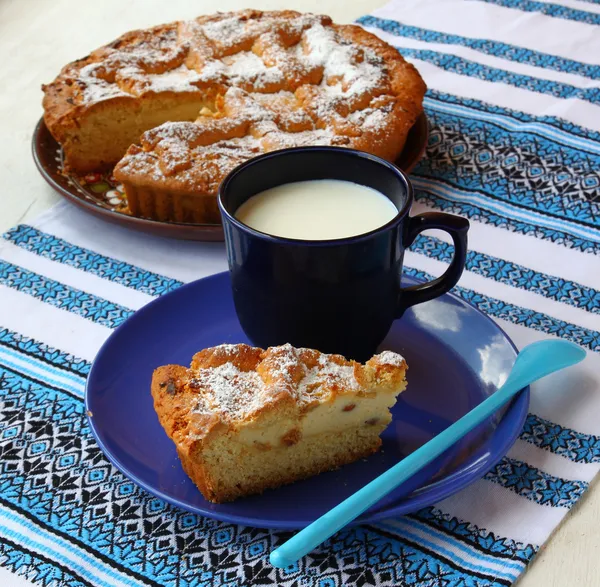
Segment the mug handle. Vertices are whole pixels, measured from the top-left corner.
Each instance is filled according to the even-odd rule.
[[[467,250],[467,234],[469,227],[469,221],[462,217],[439,212],[428,212],[413,217],[409,217],[407,227],[402,238],[404,248],[408,248],[414,241],[418,234],[429,229],[438,229],[447,232],[452,238],[455,249],[452,261],[443,275],[429,282],[400,289],[399,304],[397,318],[401,317],[405,310],[414,305],[431,300],[442,295],[454,287],[460,278],[465,267]]]

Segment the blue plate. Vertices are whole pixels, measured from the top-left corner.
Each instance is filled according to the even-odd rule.
[[[213,504],[205,500],[183,471],[174,446],[158,422],[150,393],[151,372],[158,366],[171,363],[189,365],[192,355],[200,349],[222,343],[248,342],[241,329],[234,310],[227,272],[185,285],[145,306],[118,328],[103,345],[94,362],[87,382],[86,399],[91,429],[104,453],[116,467],[140,486],[174,505],[215,519],[257,527],[291,529],[304,527],[467,412],[499,387],[506,378],[517,353],[511,340],[492,320],[458,297],[448,294],[430,302],[413,307],[392,328],[381,348],[401,352],[409,363],[408,386],[393,409],[393,422],[384,433],[382,450],[371,457],[314,478],[226,504]],[[502,412],[485,423],[385,499],[355,521],[363,523],[411,512],[443,499],[483,476],[509,449],[522,429],[529,404],[528,387]],[[403,279],[409,285],[415,280]]]

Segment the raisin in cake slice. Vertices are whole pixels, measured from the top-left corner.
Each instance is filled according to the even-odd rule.
[[[184,469],[207,499],[214,502],[224,502],[298,480],[347,464],[376,451],[381,445],[380,435],[391,421],[390,409],[405,386],[406,361],[399,355],[389,351],[376,355],[363,365],[336,355],[329,355],[308,349],[297,349],[288,344],[263,350],[240,344],[208,348],[194,355],[190,369],[177,365],[161,366],[153,373],[152,388],[154,406],[163,427],[175,444]]]

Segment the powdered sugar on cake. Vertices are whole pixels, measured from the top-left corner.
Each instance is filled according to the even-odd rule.
[[[213,356],[227,361],[218,366],[196,369],[189,386],[198,392],[197,404],[194,411],[202,413],[218,413],[226,419],[233,421],[243,419],[272,402],[283,393],[289,393],[299,405],[306,405],[329,394],[367,391],[356,378],[355,369],[361,367],[356,363],[347,361],[336,355],[321,354],[307,349],[297,349],[288,344],[271,348],[262,354],[262,359],[253,370],[242,370],[235,365],[236,352],[242,352],[240,345],[222,345],[209,350]],[[402,358],[394,353],[387,352],[379,356],[378,361],[402,367]]]
[[[104,69],[102,65],[97,63],[91,63],[80,69],[78,73],[77,81],[81,94],[81,99],[82,103],[96,103],[113,98],[120,97],[129,96],[129,94],[121,89],[117,83],[109,83],[100,77],[101,73]]]
[[[382,60],[372,51],[362,48],[358,48],[347,41],[340,39],[332,29],[317,24],[304,32],[307,49],[306,59],[313,64],[324,67],[324,82],[327,86],[332,79],[340,80],[344,95],[355,94],[372,91],[382,81],[384,74],[382,67]]]
[[[196,410],[202,412],[218,412],[226,415],[234,419],[253,412],[260,408],[265,402],[265,387],[259,375],[255,372],[242,372],[231,363],[227,362],[218,367],[198,370],[194,377],[193,384],[205,392],[199,395],[198,403]]]
[[[380,364],[386,365],[390,365],[398,367],[402,366],[405,362],[404,358],[399,354],[395,352],[389,351],[384,351],[374,357]]]
[[[193,154],[183,132],[169,138],[170,126],[163,125],[164,140],[143,151],[157,151],[152,157],[137,153],[126,155],[122,166],[124,170],[134,169],[138,175],[146,173],[156,181],[177,174],[182,174],[182,181],[193,175],[197,178],[208,172],[221,171],[210,183],[216,185],[240,158],[287,147],[310,145],[347,145],[351,136],[364,129],[377,131],[390,123],[391,108],[369,106],[370,99],[384,93],[387,73],[382,59],[370,48],[353,44],[342,36],[321,17],[308,14],[285,19],[264,16],[256,19],[245,14],[186,22],[164,27],[134,43],[118,41],[91,55],[92,61],[72,68],[80,103],[88,104],[150,92],[198,93],[202,99],[210,87],[213,91],[209,99],[215,101],[215,92],[225,92],[225,103],[238,92],[238,105],[214,116],[248,122],[245,135],[250,139],[239,146],[235,142],[243,137],[227,137],[211,128],[213,140],[204,141],[199,151]],[[185,61],[193,50],[203,56],[196,61]],[[278,94],[286,94],[286,100],[276,101]],[[242,149],[232,158],[232,149]],[[202,127],[205,117],[197,121]]]
[[[370,91],[384,79],[384,68],[381,60],[373,50],[356,47],[342,38],[330,27],[323,26],[319,17],[307,14],[285,22],[278,19],[245,20],[237,16],[217,20],[199,25],[194,21],[180,23],[182,30],[201,30],[206,44],[204,52],[215,57],[206,59],[202,65],[189,68],[184,61],[189,49],[190,39],[179,37],[174,26],[136,44],[116,43],[98,51],[97,60],[73,69],[72,74],[82,87],[81,102],[88,104],[128,94],[128,82],[141,82],[140,93],[152,91],[190,92],[194,90],[202,92],[204,88],[194,88],[194,83],[224,81],[227,85],[252,86],[259,91],[268,84],[284,84],[286,76],[294,72],[282,72],[277,65],[268,65],[252,50],[230,51],[247,38],[251,43],[262,36],[270,36],[277,40],[277,34],[272,32],[283,26],[289,30],[303,31],[301,41],[289,47],[277,47],[275,60],[289,67],[304,68],[323,68],[323,75],[319,85],[327,95],[332,96],[330,88],[336,85],[346,88],[339,94],[353,94]],[[331,84],[334,78],[338,80],[336,84]]]
[[[360,149],[393,162],[401,152],[409,129],[421,112],[423,83],[413,67],[405,63],[394,49],[358,26],[333,24],[329,17],[285,11],[269,12],[245,10],[234,13],[217,14],[130,32],[65,67],[52,83],[44,87],[45,120],[48,128],[64,148],[66,168],[77,173],[113,166],[114,178],[124,186],[131,214],[163,221],[218,223],[218,212],[214,199],[223,178],[236,166],[260,154],[293,147],[328,145]],[[198,132],[189,131],[190,126],[198,126]]]
[[[331,361],[329,355],[320,355],[317,366],[307,371],[306,375],[299,384],[299,390],[300,394],[306,394],[312,396],[318,395],[326,388],[334,388],[345,391],[357,391],[362,388],[356,379],[353,365],[341,365]]]
[[[189,69],[183,65],[179,67],[161,74],[141,74],[133,71],[125,77],[139,78],[144,84],[144,91],[163,92],[197,92],[198,90],[194,84],[199,82],[202,78],[198,72]]]
[[[234,17],[232,17],[207,23],[201,26],[203,32],[207,38],[222,45],[229,45],[236,39],[240,39],[244,33],[245,23],[239,19]]]

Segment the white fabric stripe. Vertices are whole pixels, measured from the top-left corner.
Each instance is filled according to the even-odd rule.
[[[464,271],[458,285],[479,292],[487,296],[502,300],[522,307],[532,309],[583,327],[600,331],[600,314],[591,314],[582,309],[571,306],[546,298],[534,292],[519,289],[497,281],[483,277],[469,271]],[[437,276],[441,275],[448,267],[446,263],[409,251],[405,255],[405,265],[417,268]]]
[[[588,286],[600,290],[600,258],[592,254],[588,254],[545,240],[511,231],[474,220],[470,220],[469,239],[469,250],[476,251],[513,262],[541,273],[556,276]],[[411,212],[413,215],[435,210],[422,202],[414,202]],[[451,238],[444,231],[426,231],[446,242],[451,242]]]
[[[588,351],[585,360],[573,367],[556,373],[533,384],[531,402],[529,411],[543,418],[585,434],[599,434],[598,414],[600,414],[600,390],[598,386],[598,375],[600,371],[600,354]],[[552,339],[556,337],[520,325],[516,325],[500,319],[494,319],[501,327],[517,344],[520,349],[532,342],[539,340]]]
[[[91,571],[100,586],[113,587],[130,587],[138,582],[126,576],[122,577],[119,572],[77,546],[73,545],[54,535],[37,524],[35,533],[30,529],[30,524],[25,517],[3,506],[0,506],[0,524],[4,529],[3,533],[13,540],[18,536],[18,541],[28,548],[39,552],[45,556],[64,563],[65,559],[69,561],[68,566],[87,578]],[[17,536],[10,536],[14,532]]]
[[[5,241],[0,241],[0,259],[59,282],[75,289],[81,290],[133,310],[138,309],[153,299],[153,297],[144,293],[108,280],[95,275],[49,259],[28,251],[12,243]]]
[[[539,14],[531,15],[523,13],[515,17],[514,11],[510,11],[503,7],[478,2],[459,0],[432,1],[426,0],[403,0],[391,2],[372,13],[378,16],[401,21],[406,24],[472,38],[483,38],[527,48],[588,63],[594,63],[593,55],[600,55],[600,39],[595,28],[588,24],[553,18]],[[595,5],[588,3],[578,3],[578,8],[592,12],[589,7]],[[535,15],[535,34],[532,28],[532,20]],[[574,39],[569,44],[565,39]],[[457,14],[461,14],[462,18],[456,18]]]
[[[56,308],[28,295],[12,289],[0,284],[0,326],[13,330],[88,361],[92,361],[100,347],[112,330],[108,328],[67,311]]]
[[[441,511],[452,516],[493,532],[496,536],[508,537],[520,542],[539,545],[544,543],[549,533],[563,518],[568,510],[564,508],[554,508],[540,505],[535,502],[524,498],[492,482],[481,480],[471,485],[467,491],[463,491],[442,501],[436,505]]]
[[[402,518],[386,520],[385,524],[393,528],[401,535],[405,531],[425,542],[431,543],[450,552],[460,560],[466,563],[465,568],[473,568],[477,572],[477,567],[486,570],[486,574],[492,574],[497,573],[504,578],[517,576],[526,565],[522,562],[517,560],[511,561],[499,558],[493,559],[493,554],[486,555],[470,546],[468,542],[459,541],[459,547],[449,541],[448,535],[428,525],[422,524],[418,520]]]
[[[116,227],[81,211],[70,204],[61,203],[39,217],[31,224],[43,232],[48,232],[69,242],[105,255],[184,282],[192,281],[227,269],[224,242],[208,243],[170,239],[152,236],[136,231]]]
[[[33,583],[32,583],[22,576],[16,575],[11,572],[6,568],[0,567],[0,585],[7,587],[33,587]]]
[[[600,469],[600,464],[596,463],[577,463],[559,455],[551,452],[519,439],[508,453],[508,457],[526,462],[544,472],[564,479],[590,482]]]
[[[573,74],[534,66],[497,57],[460,45],[429,42],[422,41],[392,34],[375,27],[364,27],[390,44],[398,47],[401,53],[403,47],[436,51],[447,54],[457,55],[465,59],[491,67],[532,77],[549,80],[574,86],[580,88],[587,88],[600,87],[600,82]]]
[[[524,112],[536,116],[542,115],[559,117],[583,127],[600,131],[600,106],[576,99],[560,99],[550,95],[539,93],[497,82],[492,82],[448,72],[430,63],[416,59],[408,58],[417,68],[425,80],[429,88],[456,95],[467,99],[472,98],[507,108]]]

